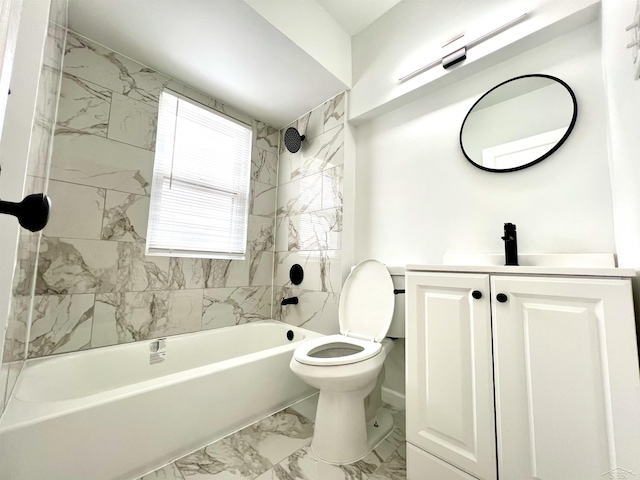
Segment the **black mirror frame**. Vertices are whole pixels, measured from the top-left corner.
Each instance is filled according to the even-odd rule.
[[[478,168],[489,172],[500,173],[506,173],[521,170],[532,166],[542,161],[558,150],[568,137],[574,128],[577,118],[578,109],[577,100],[575,94],[566,82],[554,76],[543,74],[529,74],[512,78],[501,83],[492,88],[481,96],[468,111],[463,121],[460,129],[459,140],[460,147],[466,159],[473,165]],[[569,127],[561,139],[550,150],[540,157],[531,162],[517,167],[506,169],[498,169],[488,168],[478,164],[470,158],[464,148],[462,140],[462,133],[467,119],[477,104],[493,91],[502,86],[510,82],[524,78],[529,78],[532,77],[541,77],[551,79],[561,84],[567,90],[571,97],[573,104],[573,115]]]

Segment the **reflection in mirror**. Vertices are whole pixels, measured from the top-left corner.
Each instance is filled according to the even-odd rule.
[[[546,75],[534,74],[514,78],[502,83],[485,93],[472,107],[465,118],[460,133],[460,144],[465,157],[474,165],[484,170],[496,172],[508,172],[522,169],[539,162],[556,151],[569,135],[575,123],[577,112],[577,105],[574,93],[566,83],[559,79]]]

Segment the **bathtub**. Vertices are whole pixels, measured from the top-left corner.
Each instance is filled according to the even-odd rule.
[[[152,340],[26,361],[6,410],[0,421],[0,479],[5,480],[107,480],[136,478],[317,392],[290,371],[289,364],[294,348],[303,340],[320,336],[313,332],[274,321],[264,321],[191,334],[167,337],[164,361],[151,364],[151,348],[159,345]],[[289,329],[295,334],[291,341],[286,337]]]

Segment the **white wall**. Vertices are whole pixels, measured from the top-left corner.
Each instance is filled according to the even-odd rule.
[[[329,13],[316,0],[277,1],[271,0],[243,0],[312,57],[339,80],[348,88],[352,84],[351,55],[351,37]]]
[[[412,1],[404,0],[352,39],[353,87],[350,102],[350,120],[371,117],[416,100],[427,92],[447,85],[452,77],[461,78],[472,72],[480,72],[499,59],[504,60],[527,48],[537,45],[541,38],[548,38],[558,31],[587,23],[597,17],[599,0],[529,0],[525,1],[503,0]],[[525,20],[470,49],[464,64],[448,71],[437,66],[401,84],[398,79],[466,44],[466,39],[472,40],[526,12],[530,15]],[[441,49],[443,44],[460,33],[465,33],[465,38]]]
[[[620,266],[640,270],[640,169],[637,164],[640,153],[640,136],[638,129],[640,114],[640,80],[635,80],[634,75],[639,63],[633,64],[632,50],[624,48],[626,44],[632,41],[632,32],[625,32],[625,27],[633,22],[633,18],[636,7],[636,0],[604,0],[602,8],[603,50],[603,58],[606,92],[608,107],[608,121],[610,141],[610,155],[616,246]]]
[[[524,253],[569,253],[614,252],[611,193],[607,157],[604,91],[601,68],[600,25],[594,22],[406,106],[357,127],[357,165],[355,249],[356,260],[373,257],[393,266],[411,263],[441,263],[444,252],[503,253],[502,231],[504,222],[514,222],[518,225],[519,252]],[[564,79],[575,91],[580,109],[573,133],[557,152],[536,166],[521,171],[502,174],[483,172],[467,162],[459,149],[458,138],[460,125],[467,111],[486,90],[509,78],[529,73],[546,73]]]

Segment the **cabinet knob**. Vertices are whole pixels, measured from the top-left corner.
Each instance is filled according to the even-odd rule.
[[[472,297],[475,299],[479,299],[482,298],[482,293],[480,291],[476,290],[475,289],[472,293]]]
[[[507,296],[507,295],[503,293],[499,293],[498,295],[497,293],[496,299],[498,302],[503,303],[507,302],[508,297]]]

